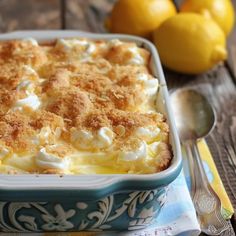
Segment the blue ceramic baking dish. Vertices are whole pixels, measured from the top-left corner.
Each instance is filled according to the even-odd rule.
[[[165,80],[159,58],[155,47],[148,41],[142,38],[125,35],[105,34],[94,34],[75,31],[21,31],[1,35],[0,40],[32,37],[40,41],[51,40],[56,38],[77,37],[82,37],[105,40],[118,39],[125,41],[132,41],[145,48],[150,51],[151,55],[150,67],[154,75],[158,78],[161,85],[157,95],[157,110],[165,114],[170,127],[170,140],[172,147],[174,156],[169,168],[159,173],[144,175],[120,175],[122,174],[112,175],[65,176],[51,175],[0,175],[0,230],[6,232],[31,232],[54,231],[101,231],[132,230],[144,228],[152,223],[159,213],[162,207],[165,203],[166,196],[168,192],[168,185],[179,175],[181,168],[181,156],[180,145],[170,107],[168,93]]]

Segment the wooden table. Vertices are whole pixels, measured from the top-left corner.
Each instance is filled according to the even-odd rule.
[[[207,139],[209,146],[214,157],[215,162],[225,187],[235,209],[236,207],[236,67],[236,46],[232,43],[236,41],[236,26],[234,31],[230,37],[228,45],[229,49],[229,59],[226,63],[221,65],[205,74],[197,76],[188,76],[175,73],[165,69],[165,73],[169,88],[173,88],[186,86],[190,86],[198,89],[206,95],[215,107],[218,115],[218,121],[215,130]],[[75,29],[96,32],[105,32],[103,22],[106,16],[111,9],[114,0],[0,0],[0,32],[4,32],[16,30],[35,29]],[[233,228],[221,235],[235,236]],[[236,231],[236,217],[234,216],[231,222]],[[234,0],[234,5],[236,5],[236,0]]]

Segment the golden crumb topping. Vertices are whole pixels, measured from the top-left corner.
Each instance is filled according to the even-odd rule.
[[[99,74],[95,73],[88,74],[84,73],[85,74],[81,74],[83,73],[75,75],[72,79],[72,83],[77,87],[82,90],[97,94],[101,94],[112,86],[112,83],[109,78]]]
[[[150,55],[148,51],[133,43],[116,40],[106,41],[93,41],[81,38],[59,39],[47,44],[40,44],[34,39],[26,39],[0,42],[0,166],[0,172],[12,174],[25,173],[70,174],[109,173],[133,173],[142,174],[158,172],[168,167],[172,157],[171,148],[169,144],[169,128],[163,115],[156,111],[155,98],[158,88],[158,81],[150,72],[148,67]]]
[[[39,66],[47,61],[47,57],[42,49],[36,44],[36,45],[30,41],[28,40],[17,40],[13,41],[7,41],[1,42],[0,49],[0,64],[5,64],[6,62],[15,63],[18,65],[26,65]]]
[[[14,63],[8,63],[10,64],[5,64],[1,65],[0,75],[0,79],[1,87],[5,87],[8,89],[15,89],[18,84],[20,80],[23,75],[21,68],[18,68],[16,64]]]
[[[16,151],[20,151],[20,152],[33,148],[33,144],[31,140],[30,139],[35,133],[34,129],[29,125],[30,118],[27,116],[19,112],[10,112],[0,118],[0,139],[8,146],[12,148]]]
[[[60,116],[64,118],[70,119],[72,120],[76,118],[78,116],[82,114],[86,113],[92,108],[92,104],[86,92],[83,92],[77,89],[70,89],[66,90],[62,90],[58,97],[47,106],[47,110]]]
[[[53,93],[59,90],[59,91],[69,87],[70,85],[70,73],[67,69],[59,68],[55,71],[55,73],[50,76],[44,83],[43,86],[43,91],[54,94]]]
[[[31,118],[30,124],[33,128],[37,130],[42,128],[45,127],[49,127],[54,130],[58,127],[63,128],[64,126],[64,121],[62,117],[50,112],[44,110],[39,112],[38,111],[33,114]]]
[[[148,68],[146,66],[138,65],[140,66],[134,65],[114,65],[110,71],[109,72],[109,78],[111,78],[113,80],[119,81],[127,77],[131,79],[131,78],[135,78],[138,74],[144,73],[148,73]]]
[[[16,90],[8,90],[3,87],[0,90],[0,116],[4,116],[15,102],[16,100]]]
[[[145,99],[143,93],[140,93],[140,90],[137,88],[128,87],[118,86],[114,86],[109,90],[107,91],[107,95],[110,99],[112,103],[113,103],[115,107],[121,110],[135,111],[139,109],[138,108],[137,104],[141,105]]]

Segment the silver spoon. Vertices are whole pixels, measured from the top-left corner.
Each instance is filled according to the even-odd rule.
[[[203,164],[201,160],[197,146],[197,141],[203,138],[211,132],[214,127],[216,120],[216,115],[212,107],[206,99],[206,98],[196,91],[189,89],[181,89],[174,91],[171,95],[171,101],[177,128],[181,141],[186,150],[189,164],[191,179],[191,194],[201,228],[203,232],[209,235],[219,235],[229,227],[228,222],[221,216],[221,201],[212,188],[208,180],[204,170]]]

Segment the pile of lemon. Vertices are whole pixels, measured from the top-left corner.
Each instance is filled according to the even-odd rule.
[[[226,46],[226,39],[233,27],[234,23],[234,11],[231,0],[185,0],[180,7],[180,11],[178,15],[175,6],[171,0],[118,0],[114,6],[109,19],[106,23],[109,30],[114,33],[120,33],[131,34],[148,38],[153,40],[158,50],[162,62],[166,67],[179,72],[191,74],[196,74],[204,72],[220,62],[226,59],[227,55]]]

